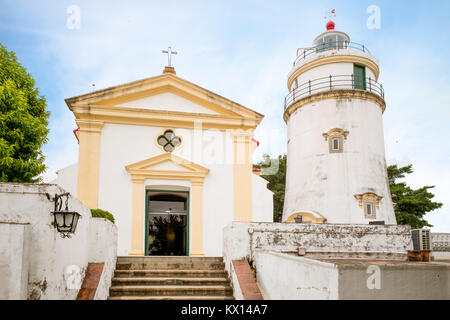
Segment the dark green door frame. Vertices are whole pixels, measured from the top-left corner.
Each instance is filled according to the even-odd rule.
[[[189,240],[190,210],[190,201],[189,203],[190,195],[190,191],[166,190],[162,190],[146,189],[145,194],[145,252],[145,256],[148,256],[148,248],[149,226],[149,193],[154,192],[180,193],[184,193],[187,194],[187,201],[186,205],[187,209],[186,229],[186,256],[189,256],[189,244],[190,244]]]
[[[366,90],[366,73],[365,66],[354,64],[354,88],[357,89]]]

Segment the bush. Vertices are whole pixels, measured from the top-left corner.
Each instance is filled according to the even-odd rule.
[[[104,218],[109,220],[113,223],[115,223],[114,215],[107,211],[99,209],[91,209],[91,213],[93,218]]]

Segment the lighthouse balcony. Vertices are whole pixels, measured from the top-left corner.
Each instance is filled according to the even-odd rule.
[[[342,54],[349,53],[355,51],[353,54],[358,53],[364,56],[371,55],[369,50],[365,45],[353,42],[345,41],[327,41],[329,42],[324,42],[319,45],[309,48],[302,48],[297,50],[297,56],[293,64],[294,67],[304,63],[308,61],[327,56],[335,54]]]
[[[370,77],[362,77],[352,74],[348,75],[331,75],[311,80],[300,84],[295,88],[285,97],[284,106],[285,110],[293,104],[298,101],[316,94],[329,91],[342,90],[351,90],[369,92],[379,97],[384,101],[384,89],[382,85]]]

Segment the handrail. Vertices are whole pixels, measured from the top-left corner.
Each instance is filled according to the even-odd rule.
[[[334,41],[330,42],[327,42],[317,46],[305,49],[302,54],[298,55],[293,64],[294,66],[301,61],[306,59],[309,56],[313,54],[330,50],[353,49],[362,51],[370,54],[369,50],[364,45],[352,42],[344,41]]]
[[[327,77],[319,78],[300,84],[285,97],[284,110],[294,102],[305,97],[312,95],[319,92],[329,91],[343,89],[355,89],[368,91],[377,95],[384,99],[384,89],[382,85],[370,77],[362,79],[353,74],[349,75],[331,75]]]

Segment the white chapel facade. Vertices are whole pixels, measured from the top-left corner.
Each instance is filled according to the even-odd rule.
[[[222,229],[232,221],[253,222],[273,222],[273,193],[266,188],[268,182],[253,172],[252,155],[258,143],[254,138],[254,131],[263,119],[263,115],[178,77],[173,67],[166,67],[161,75],[66,99],[67,104],[74,115],[78,126],[76,133],[79,144],[79,164],[58,171],[58,177],[55,181],[70,192],[91,209],[99,208],[113,213],[118,229],[118,255],[167,255],[222,256]]]

